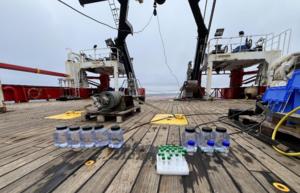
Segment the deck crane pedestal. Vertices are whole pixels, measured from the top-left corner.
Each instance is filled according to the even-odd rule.
[[[133,29],[131,24],[127,19],[129,4],[129,0],[118,0],[120,4],[119,18],[117,22],[115,20],[115,23],[118,28],[118,34],[115,40],[110,39],[106,40],[106,43],[109,48],[111,48],[111,55],[117,56],[117,61],[124,67],[125,73],[127,77],[127,87],[124,92],[119,92],[119,88],[115,88],[115,91],[108,91],[92,96],[94,102],[93,109],[87,109],[86,115],[84,115],[86,119],[96,116],[98,121],[103,122],[106,116],[115,116],[118,120],[118,116],[122,116],[127,113],[134,112],[141,107],[134,103],[134,98],[145,99],[139,95],[138,86],[136,76],[133,68],[132,61],[127,48],[126,39],[129,34],[133,34]],[[87,4],[105,1],[107,0],[78,0],[83,7],[86,3]],[[114,4],[113,16],[116,17],[115,9],[117,9]],[[109,2],[111,8],[111,3],[115,4],[113,0],[113,2]],[[116,79],[119,77],[115,75],[114,78]]]
[[[196,49],[194,61],[194,65],[192,69],[191,74],[184,83],[183,88],[182,86],[181,91],[180,98],[202,98],[204,94],[204,90],[201,86],[201,80],[202,76],[201,65],[203,62],[205,54],[206,46],[207,41],[209,33],[209,28],[206,27],[199,5],[199,0],[188,0],[191,9],[196,23],[197,25],[197,33],[198,33]],[[211,24],[213,14],[212,14],[210,22]]]
[[[116,56],[118,51],[118,54],[119,60],[124,66],[127,78],[128,84],[128,94],[132,96],[136,96],[138,95],[137,90],[138,90],[138,86],[131,58],[127,48],[126,39],[129,34],[133,34],[133,30],[132,26],[128,20],[127,19],[129,4],[129,0],[118,0],[120,4],[120,10],[118,22],[118,33],[117,37],[114,41],[110,41],[110,47],[112,48],[112,52],[116,54]],[[80,4],[83,6],[87,4],[105,1],[108,1],[106,0],[79,0]]]

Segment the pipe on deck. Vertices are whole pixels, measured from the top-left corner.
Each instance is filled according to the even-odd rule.
[[[45,70],[40,69],[36,68],[33,68],[21,66],[10,64],[4,63],[0,63],[0,68],[10,70],[12,70],[26,72],[40,74],[52,76],[63,77],[68,77],[69,75],[67,74],[56,72]]]

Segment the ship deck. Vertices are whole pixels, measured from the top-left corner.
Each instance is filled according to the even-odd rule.
[[[0,192],[12,193],[17,192],[55,192],[59,193],[78,192],[115,192],[119,193],[128,192],[146,193],[151,192],[170,192],[175,193],[192,192],[196,193],[205,192],[233,193],[238,192],[280,192],[273,187],[272,182],[279,182],[290,188],[290,192],[300,192],[300,163],[299,159],[281,156],[274,151],[270,146],[247,134],[243,133],[232,135],[231,150],[228,157],[217,155],[210,157],[197,152],[194,156],[187,156],[190,172],[189,176],[161,176],[156,174],[155,165],[155,154],[158,146],[165,144],[180,144],[180,136],[184,127],[164,125],[145,125],[134,130],[134,126],[149,121],[158,111],[144,104],[140,113],[128,119],[120,125],[125,129],[125,138],[126,142],[121,150],[112,150],[107,148],[80,150],[60,149],[53,146],[53,133],[56,125],[93,125],[94,122],[82,122],[80,118],[62,121],[45,119],[46,116],[58,114],[71,110],[82,110],[85,105],[89,104],[90,100],[81,100],[79,101],[57,102],[45,102],[8,105],[9,112],[0,115]],[[210,102],[196,101],[184,102],[164,100],[149,101],[169,113],[182,113],[186,114],[199,113],[203,115],[188,116],[189,125],[194,125],[217,119],[218,117],[226,115],[228,108],[237,108],[246,109],[254,106],[254,101],[238,100],[231,100]],[[210,126],[222,125],[232,132],[238,131],[235,127],[213,122]],[[94,164],[90,165],[84,164],[89,160],[95,160]],[[111,126],[114,122],[107,122],[105,126]]]

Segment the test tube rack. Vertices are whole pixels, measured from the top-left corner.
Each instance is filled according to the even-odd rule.
[[[158,151],[156,157],[157,161],[156,168],[158,174],[163,175],[187,175],[189,174],[189,170],[187,162],[185,158],[186,153],[187,153],[185,149],[181,146],[169,145],[163,145],[158,148]]]

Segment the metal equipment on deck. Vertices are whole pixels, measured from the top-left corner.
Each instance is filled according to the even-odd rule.
[[[86,108],[86,111],[83,117],[85,120],[89,120],[93,118],[94,117],[96,117],[98,122],[103,122],[105,121],[107,117],[116,117],[116,121],[118,122],[122,122],[123,121],[123,117],[128,114],[134,112],[140,112],[140,108],[139,106],[134,104],[134,101],[132,96],[128,95],[124,95],[124,93],[120,92],[115,92],[107,91],[105,92],[101,92],[100,94],[96,94],[91,97],[94,103],[92,107],[93,108]]]
[[[109,46],[110,47],[112,52],[117,56],[117,60],[121,63],[123,64],[126,74],[127,78],[129,82],[133,82],[135,84],[127,84],[132,87],[128,87],[130,93],[134,96],[138,96],[137,92],[138,88],[136,77],[132,63],[132,58],[130,57],[126,42],[126,39],[129,34],[133,34],[133,30],[132,26],[128,20],[127,18],[128,14],[129,4],[129,0],[118,0],[120,4],[120,12],[117,14],[116,6],[110,4],[115,20],[117,26],[118,23],[118,34],[115,40],[114,41],[110,39],[110,40],[106,42]],[[79,0],[80,4],[83,6],[86,4],[94,3],[98,2],[107,1],[105,0]],[[117,21],[116,18],[119,13],[119,18]]]
[[[244,32],[240,32],[240,36],[236,37],[228,37],[217,36],[208,41],[208,53],[207,60],[203,69],[205,70],[207,75],[206,82],[206,93],[205,98],[208,99],[212,97],[221,97],[227,99],[234,99],[243,98],[250,93],[262,94],[268,84],[272,64],[284,54],[289,52],[289,41],[291,33],[291,30],[287,30],[277,35],[272,34],[258,35],[245,35]],[[231,73],[230,87],[222,89],[220,93],[213,95],[212,88],[212,74],[214,70],[218,74]],[[259,69],[252,71],[245,71],[245,68],[257,65]],[[254,82],[255,86],[250,89],[245,88],[241,86]],[[254,75],[243,80],[244,75],[251,75]],[[255,45],[252,45],[252,41],[256,41]]]
[[[118,34],[115,40],[110,39],[106,40],[107,47],[110,51],[109,56],[103,57],[104,56],[97,57],[96,50],[97,52],[96,45],[94,47],[94,57],[87,56],[84,50],[76,57],[79,57],[78,62],[74,62],[75,56],[73,60],[70,57],[67,62],[68,70],[76,82],[75,84],[81,84],[80,86],[88,85],[89,81],[85,71],[109,75],[107,76],[113,75],[114,79],[114,92],[102,92],[110,89],[101,90],[102,93],[91,96],[94,102],[94,111],[87,110],[85,117],[87,119],[96,115],[99,122],[105,121],[106,116],[116,116],[118,122],[122,121],[122,116],[141,108],[134,104],[133,97],[145,99],[145,94],[144,89],[139,89],[138,84],[132,63],[132,59],[129,54],[126,42],[126,39],[129,34],[133,34],[133,30],[131,24],[127,19],[129,4],[129,0],[118,0],[120,4],[120,9],[115,5],[115,1],[111,0],[109,3],[115,23],[118,28]],[[119,75],[126,76],[127,78],[127,88],[121,88],[123,93],[119,92],[119,88],[118,81]],[[103,0],[79,0],[81,5],[105,1]],[[71,53],[70,56],[75,54]]]
[[[202,98],[204,95],[204,90],[201,86],[202,72],[204,58],[210,29],[214,13],[216,2],[216,0],[213,1],[213,3],[210,17],[208,26],[207,28],[199,6],[199,1],[189,0],[188,1],[191,9],[196,23],[197,25],[197,30],[198,34],[197,41],[196,51],[195,55],[193,69],[192,67],[190,74],[190,78],[188,75],[187,81],[185,81],[181,89],[180,98]]]

